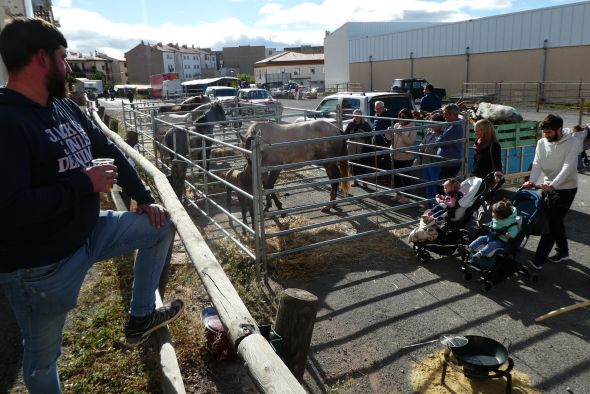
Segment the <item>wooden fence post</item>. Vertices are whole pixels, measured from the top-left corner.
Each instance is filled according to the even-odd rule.
[[[113,119],[110,119],[109,129],[110,129],[116,133],[118,134],[119,132],[118,127],[119,123],[118,119],[111,118]]]
[[[282,351],[285,364],[293,374],[298,381],[302,381],[306,366],[306,362],[317,312],[318,302],[318,297],[304,290],[291,288],[285,290],[281,297],[277,314],[275,327],[275,331],[283,338]]]
[[[103,119],[105,114],[105,107],[103,106],[98,106],[98,116],[101,118],[99,119]]]

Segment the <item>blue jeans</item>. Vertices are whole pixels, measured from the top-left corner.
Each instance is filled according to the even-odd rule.
[[[496,237],[484,236],[479,237],[472,242],[469,246],[470,249],[475,250],[482,245],[486,245],[478,251],[484,256],[488,256],[492,252],[499,249],[503,249],[506,245],[504,241]]]
[[[62,335],[67,313],[76,306],[79,291],[87,272],[93,263],[111,258],[138,249],[134,267],[134,277],[130,313],[137,316],[144,316],[152,313],[155,307],[155,294],[174,233],[171,221],[159,229],[151,226],[147,216],[129,212],[101,211],[96,226],[83,246],[71,255],[59,261],[40,267],[28,269],[22,269],[9,273],[0,273],[0,280],[20,327],[23,339],[23,377],[30,393],[61,393],[60,383],[56,364],[61,352]]]
[[[439,180],[440,167],[435,166],[433,167],[428,167],[423,169],[423,178],[428,181],[432,181]],[[426,186],[425,198],[430,199],[435,198],[438,193],[438,187],[437,183],[432,185]]]

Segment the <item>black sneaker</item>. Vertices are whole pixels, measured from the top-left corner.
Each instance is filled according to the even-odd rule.
[[[538,263],[534,260],[530,260],[528,261],[530,266],[537,270],[541,270],[543,267],[543,265],[539,263]]]
[[[547,259],[551,262],[556,263],[569,259],[569,255],[568,253],[564,253],[559,250],[556,250],[556,253]]]
[[[152,332],[172,322],[179,317],[183,309],[184,305],[183,301],[179,300],[174,300],[171,304],[165,305],[157,309],[150,315],[143,317],[137,317],[130,315],[125,325],[125,335],[128,344],[135,345],[139,345],[146,341]]]

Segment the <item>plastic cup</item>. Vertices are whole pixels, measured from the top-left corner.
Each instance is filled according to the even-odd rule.
[[[92,166],[113,165],[114,165],[114,159],[110,158],[98,158],[92,160]],[[108,185],[107,186],[108,190],[111,190],[112,188],[112,184]]]

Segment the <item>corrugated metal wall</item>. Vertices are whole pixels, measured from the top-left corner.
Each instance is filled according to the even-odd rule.
[[[556,47],[590,45],[590,29],[588,25],[590,18],[590,2],[553,7],[448,24],[439,25],[413,30],[354,39],[349,41],[349,63],[366,62],[371,55],[373,61],[389,60],[425,57],[446,56],[465,54],[469,46],[468,53],[484,53],[542,48],[546,39],[548,48]]]

